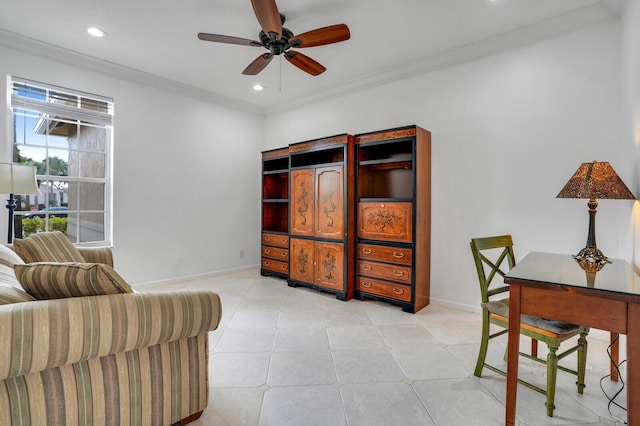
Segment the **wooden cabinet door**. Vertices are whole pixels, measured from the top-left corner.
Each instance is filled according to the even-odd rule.
[[[342,291],[344,287],[344,245],[341,243],[315,242],[315,285]]]
[[[290,199],[291,209],[291,215],[290,234],[306,236],[312,236],[314,231],[314,177],[315,173],[314,169],[304,169],[291,171],[291,195]]]
[[[315,236],[319,238],[337,239],[342,240],[344,237],[344,190],[343,167],[328,167],[316,169],[316,197],[315,220],[316,225]]]
[[[412,227],[412,218],[413,204],[410,202],[388,202],[384,203],[372,202],[362,202],[358,204],[358,237],[367,239],[411,243],[413,238]]]
[[[313,283],[314,271],[314,241],[305,239],[291,238],[290,241],[290,258],[289,273],[291,278],[302,282]]]

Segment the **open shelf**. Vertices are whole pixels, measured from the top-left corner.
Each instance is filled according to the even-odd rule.
[[[263,172],[271,172],[278,171],[276,172],[284,171],[288,170],[289,166],[289,157],[282,157],[280,158],[276,158],[265,160],[263,163]]]
[[[286,172],[271,173],[263,175],[263,199],[288,199],[289,177],[288,171],[284,171]]]
[[[384,142],[374,143],[363,145],[359,145],[358,150],[358,161],[361,165],[364,162],[386,160],[397,161],[408,160],[412,160],[413,156],[413,141],[409,139],[402,141],[395,141],[392,143]]]
[[[414,178],[415,174],[411,162],[394,163],[372,164],[364,166],[360,165],[358,172],[358,198],[406,198],[410,199],[414,197]]]
[[[265,201],[263,204],[263,224],[262,231],[288,233],[288,202],[268,201],[270,202]]]
[[[341,146],[333,148],[293,154],[291,156],[291,168],[327,165],[343,162],[344,160],[344,148]]]

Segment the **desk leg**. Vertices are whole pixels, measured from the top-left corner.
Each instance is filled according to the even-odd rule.
[[[640,304],[634,303],[629,303],[628,307],[627,326],[627,385],[628,425],[640,425],[640,334]]]
[[[612,361],[610,367],[610,380],[618,383],[618,372],[617,367],[619,363],[619,334],[611,332],[610,335],[610,352]]]
[[[516,415],[516,398],[518,371],[519,346],[520,332],[521,302],[521,287],[516,285],[511,284],[510,289],[508,339],[507,376],[506,395],[506,417],[505,424],[508,426],[514,426]]]

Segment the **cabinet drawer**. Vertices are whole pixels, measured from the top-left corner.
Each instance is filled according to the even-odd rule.
[[[407,302],[411,302],[411,287],[407,285],[388,283],[364,277],[358,277],[356,286],[358,291],[374,294]]]
[[[412,271],[411,267],[392,265],[359,260],[357,263],[358,274],[373,277],[410,284],[412,281]]]
[[[262,256],[268,258],[276,260],[284,261],[288,262],[289,257],[289,253],[288,249],[277,247],[262,245]]]
[[[407,265],[412,265],[412,249],[406,248],[383,246],[364,244],[358,244],[358,252],[357,257],[361,259],[370,260]]]
[[[276,234],[263,233],[262,238],[262,244],[269,245],[281,247],[288,248],[289,240],[288,236]]]
[[[281,273],[288,274],[289,270],[289,264],[285,262],[273,260],[272,259],[262,258],[262,268],[272,271]]]
[[[413,216],[413,204],[410,202],[362,202],[358,204],[358,237],[365,239],[411,243],[413,238],[412,228]]]

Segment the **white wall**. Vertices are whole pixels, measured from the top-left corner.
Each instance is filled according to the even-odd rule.
[[[640,194],[640,51],[638,47],[640,43],[640,0],[630,0],[626,3],[626,7],[623,17],[622,56],[622,70],[624,93],[625,142],[635,148],[635,163],[633,185],[632,189],[636,195]],[[637,269],[640,264],[640,203],[635,204],[632,234],[634,238],[632,258]]]
[[[416,123],[432,132],[432,298],[474,309],[478,307],[479,291],[468,243],[471,238],[506,233],[513,234],[518,259],[532,250],[577,253],[586,243],[588,219],[586,200],[555,199],[556,195],[580,164],[594,160],[611,162],[624,181],[632,184],[634,148],[626,141],[622,113],[620,74],[620,22],[613,22],[524,48],[301,108],[267,117],[265,148],[273,148],[293,142],[346,132],[354,134]],[[630,229],[633,201],[601,200],[597,219],[597,244],[610,257],[631,258]]]
[[[118,271],[133,284],[254,265],[259,261],[260,151],[305,140],[347,132],[354,134],[416,123],[430,130],[433,137],[432,298],[472,309],[477,308],[479,293],[467,242],[471,237],[505,233],[514,235],[518,259],[531,250],[575,253],[585,244],[587,229],[586,200],[555,199],[557,193],[582,161],[610,161],[621,176],[638,193],[638,170],[634,168],[640,125],[636,123],[635,144],[630,141],[628,116],[640,110],[639,84],[627,104],[623,103],[621,76],[621,39],[638,46],[639,37],[616,21],[539,44],[274,115],[265,118],[212,102],[187,97],[1,47],[0,75],[10,74],[114,97],[116,105],[114,208],[114,253]],[[608,256],[631,259],[639,238],[632,233],[631,201],[601,200],[598,215],[598,245]],[[7,106],[0,106],[0,136],[9,137]],[[640,67],[638,58],[625,65],[627,73]],[[638,55],[628,46],[624,58]],[[640,22],[636,6],[632,22]],[[4,85],[0,85],[0,95],[6,96]],[[9,150],[0,153],[6,160]],[[151,200],[163,200],[154,206]]]
[[[13,75],[111,97],[115,100],[114,166],[114,248],[115,267],[123,277],[133,284],[257,265],[260,257],[260,151],[263,143],[264,117],[212,102],[146,86],[38,56],[22,53],[0,46],[0,75]],[[0,107],[0,138],[10,140],[10,118],[7,105],[4,101]],[[10,160],[10,147],[3,143],[0,158],[5,161]],[[0,219],[0,235],[6,235],[6,212]],[[6,99],[5,83],[0,85],[0,94]],[[244,258],[240,259],[240,250],[244,250]]]

